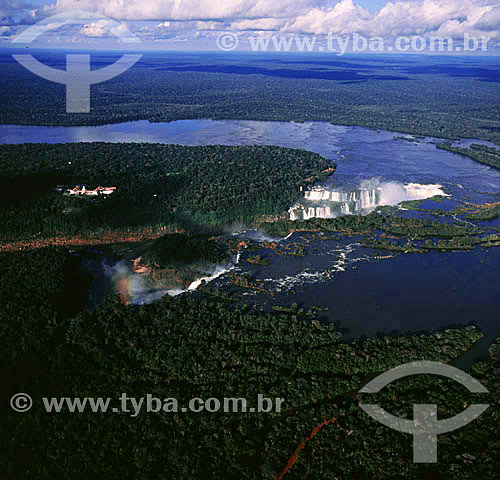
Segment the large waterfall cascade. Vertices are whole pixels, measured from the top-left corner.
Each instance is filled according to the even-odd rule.
[[[289,216],[291,221],[306,220],[313,218],[334,218],[345,215],[368,212],[379,206],[395,205],[408,200],[421,200],[439,195],[446,196],[441,185],[425,185],[413,183],[404,184],[396,182],[382,182],[375,180],[363,182],[358,188],[350,190],[333,190],[320,186],[314,187],[304,193],[304,200],[298,203],[289,209]]]

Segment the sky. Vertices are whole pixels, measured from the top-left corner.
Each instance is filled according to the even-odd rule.
[[[491,37],[494,45],[500,46],[500,0],[149,0],[145,1],[109,0],[0,0],[0,47],[21,46],[13,42],[20,33],[41,21],[48,25],[44,32],[29,42],[31,47],[106,49],[123,47],[120,31],[139,37],[141,49],[180,50],[213,50],[217,48],[216,40],[222,32],[232,32],[240,40],[239,47],[244,49],[249,37],[290,36],[332,35],[347,36],[356,33],[369,37],[379,37],[392,40],[400,36],[436,36],[463,39],[464,32],[476,37]],[[65,13],[69,15],[76,10],[100,15],[74,25],[67,24],[50,30],[57,22],[49,20],[51,16]],[[120,29],[112,21],[120,22]]]

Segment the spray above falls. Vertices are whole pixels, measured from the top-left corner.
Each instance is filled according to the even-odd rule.
[[[367,213],[380,206],[394,206],[404,201],[415,200],[421,200],[437,196],[447,196],[442,189],[442,185],[434,184],[426,184],[391,182],[382,182],[376,178],[361,182],[359,187],[351,189],[330,189],[320,186],[315,187],[305,192],[304,199],[299,202],[289,209],[289,218],[293,221],[307,220],[313,218],[334,218],[346,215]]]

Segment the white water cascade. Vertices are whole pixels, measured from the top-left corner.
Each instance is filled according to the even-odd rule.
[[[381,182],[377,179],[372,179],[361,183],[359,187],[352,190],[332,190],[319,186],[305,192],[304,199],[289,209],[289,218],[293,221],[300,221],[315,218],[334,218],[346,215],[369,212],[379,206],[396,205],[404,201],[413,200],[421,200],[436,196],[447,196],[443,191],[441,185],[433,184],[427,185],[412,183],[405,184],[396,182]]]

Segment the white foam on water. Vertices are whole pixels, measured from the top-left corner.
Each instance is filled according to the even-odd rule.
[[[304,193],[304,201],[296,204],[289,211],[290,221],[307,220],[313,218],[334,218],[351,214],[366,213],[380,206],[395,206],[404,201],[417,200],[422,200],[436,196],[448,196],[443,190],[443,186],[438,184],[403,183],[394,181],[384,182],[377,178],[372,179],[361,182],[358,188],[350,190],[330,190],[321,186],[314,187]]]
[[[332,279],[336,274],[346,272],[349,267],[360,262],[372,261],[373,257],[367,256],[349,258],[349,255],[355,251],[361,245],[358,243],[354,243],[330,250],[326,255],[334,255],[338,258],[330,264],[327,270],[311,271],[307,269],[294,275],[288,275],[278,278],[267,278],[263,281],[276,291],[286,291],[309,284],[328,281]]]
[[[208,283],[218,278],[224,274],[232,270],[235,266],[226,267],[218,266],[212,274],[204,277],[199,278],[191,283],[186,291],[191,291],[195,290],[204,282]]]

